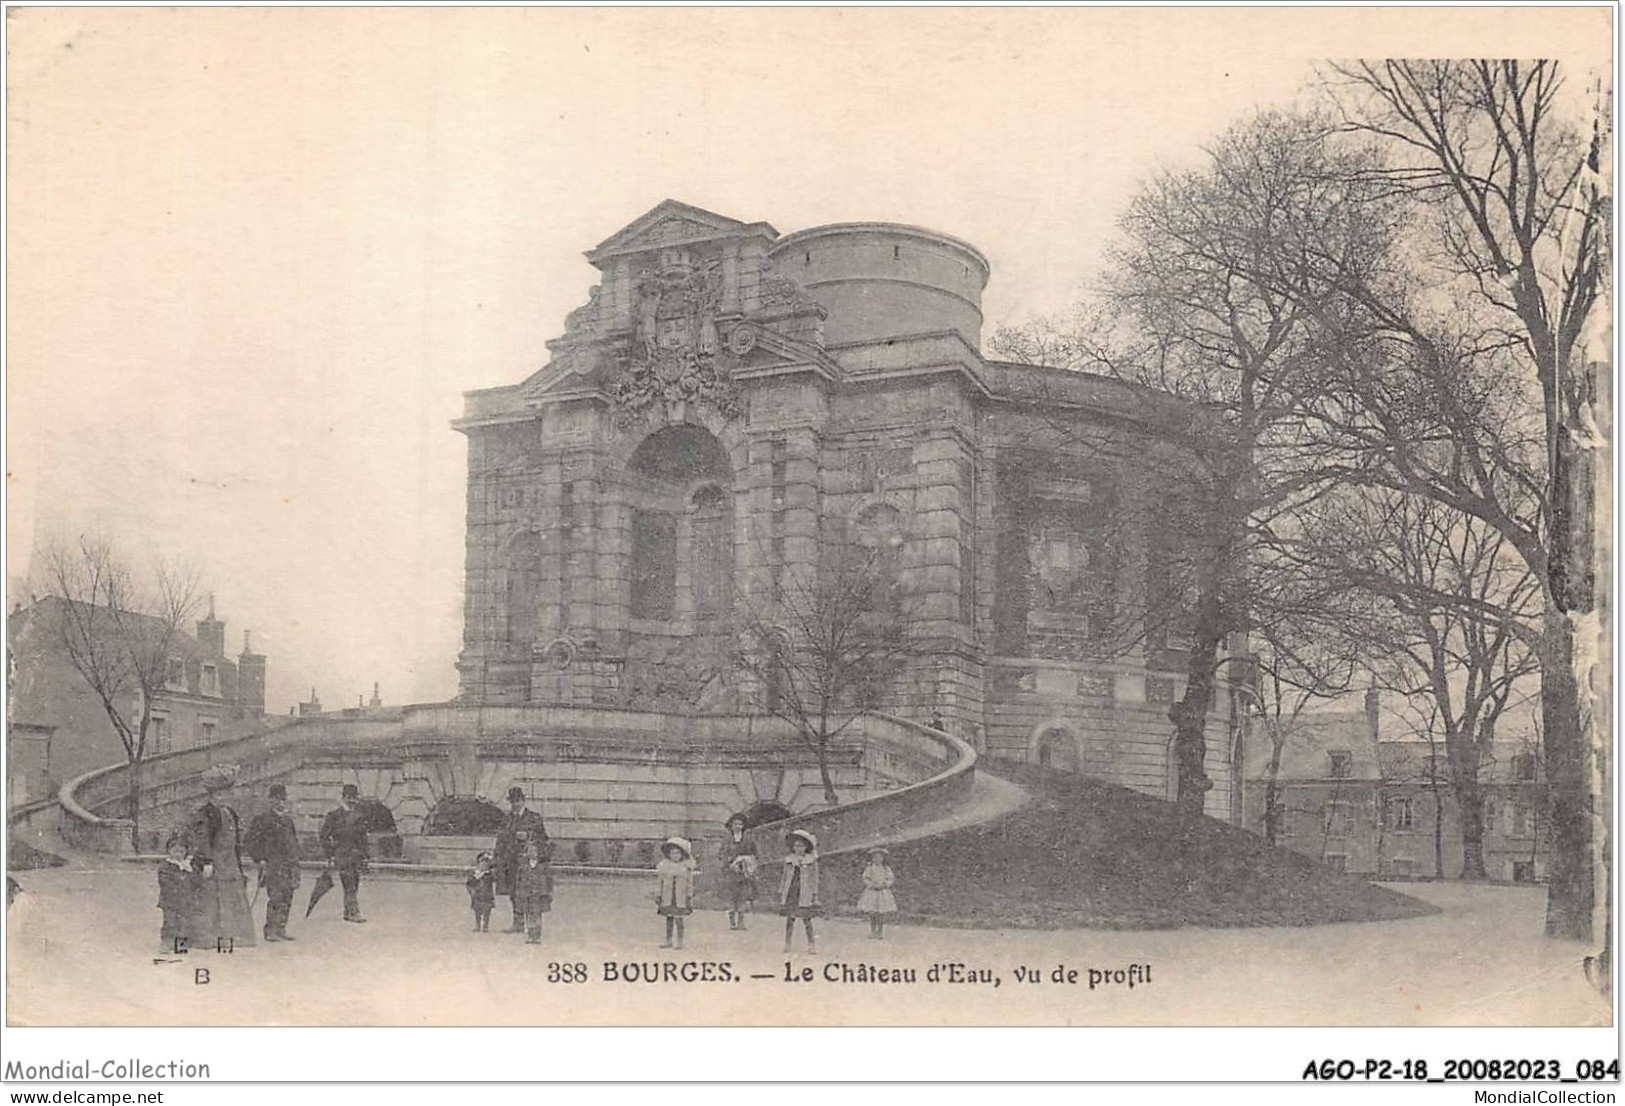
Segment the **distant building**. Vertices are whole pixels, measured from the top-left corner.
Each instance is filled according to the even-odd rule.
[[[315,688],[312,686],[309,700],[299,702],[297,709],[299,717],[303,717],[321,714],[323,709]]]
[[[1283,742],[1276,782],[1276,800],[1279,806],[1277,844],[1320,860],[1337,870],[1384,879],[1462,877],[1463,850],[1459,809],[1451,784],[1442,735],[1430,746],[1425,737],[1382,738],[1377,692],[1367,692],[1364,711],[1305,713],[1292,725]],[[1483,852],[1488,879],[1531,883],[1545,878],[1548,841],[1540,816],[1545,780],[1535,751],[1516,741],[1498,741],[1479,774],[1484,791]],[[1244,826],[1264,835],[1271,746],[1268,730],[1254,725],[1245,755]]]
[[[8,806],[15,806],[53,794],[51,755],[55,726],[28,723],[13,723],[7,726]]]
[[[8,624],[8,750],[11,755],[7,797],[12,804],[50,796],[63,782],[87,771],[126,760],[126,752],[99,699],[65,653],[60,627],[67,600],[52,596],[13,611]],[[246,646],[235,660],[225,655],[225,623],[216,618],[211,604],[208,616],[196,623],[195,636],[178,635],[164,689],[154,698],[146,748],[147,756],[213,743],[263,728],[266,658]],[[138,701],[133,693],[119,706],[138,718]]]

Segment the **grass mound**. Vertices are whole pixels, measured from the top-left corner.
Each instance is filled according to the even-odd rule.
[[[1308,857],[1266,843],[1261,837],[1208,817],[1183,826],[1171,804],[1122,787],[1034,766],[984,761],[978,769],[1018,783],[1033,795],[1032,802],[996,821],[894,846],[891,856],[901,921],[978,928],[1146,928],[1305,925],[1407,918],[1436,912],[1432,906],[1349,875],[1338,874]],[[864,856],[852,854],[825,858],[823,899],[834,913],[851,913],[860,891]],[[776,884],[765,878],[760,908],[770,910]],[[778,875],[769,861],[767,875]]]

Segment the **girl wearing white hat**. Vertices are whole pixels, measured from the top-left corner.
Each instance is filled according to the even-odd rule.
[[[674,836],[667,839],[661,849],[662,857],[656,868],[658,885],[655,897],[658,913],[665,917],[665,939],[661,948],[675,947],[681,949],[684,944],[686,917],[692,913],[695,868],[691,842],[681,837]]]

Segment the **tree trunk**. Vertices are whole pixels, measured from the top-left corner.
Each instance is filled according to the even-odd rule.
[[[1440,880],[1446,878],[1443,863],[1442,829],[1443,823],[1443,791],[1435,781],[1432,786],[1434,805],[1434,841],[1435,879]]]
[[[143,758],[136,757],[129,764],[128,814],[131,822],[131,842],[133,851],[137,853],[141,852],[140,831],[140,805]]]
[[[1589,751],[1573,664],[1574,645],[1569,622],[1560,610],[1548,610],[1540,643],[1542,730],[1548,794],[1547,824],[1550,830],[1546,930],[1548,936],[1587,939],[1591,938],[1594,885],[1592,826],[1593,800],[1588,780],[1587,763]]]
[[[1205,771],[1207,717],[1212,706],[1219,651],[1226,635],[1221,603],[1211,587],[1205,587],[1199,599],[1184,696],[1168,713],[1175,726],[1174,751],[1177,775],[1176,805],[1182,814],[1196,816],[1203,814],[1206,794],[1214,786]]]
[[[1266,841],[1272,846],[1278,843],[1284,804],[1280,795],[1279,772],[1285,737],[1284,733],[1271,732],[1272,748],[1267,770],[1263,817]]]
[[[1463,842],[1463,869],[1461,878],[1471,880],[1481,880],[1486,878],[1483,850],[1483,796],[1481,786],[1476,778],[1471,779],[1459,778],[1455,779],[1455,793],[1457,801]]]
[[[839,799],[829,770],[827,745],[820,745],[818,749],[818,764],[825,801],[830,806],[838,805]]]

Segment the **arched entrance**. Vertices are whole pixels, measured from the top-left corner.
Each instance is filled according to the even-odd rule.
[[[742,812],[748,828],[784,820],[792,817],[792,812],[782,804],[773,800],[764,800],[753,804]]]
[[[629,616],[635,620],[690,623],[716,619],[727,613],[733,576],[733,475],[726,451],[714,436],[700,427],[679,424],[656,431],[640,442],[627,465],[626,498],[630,513]]]
[[[488,836],[496,833],[504,818],[503,810],[489,800],[472,796],[447,796],[432,808],[421,831],[424,836]]]
[[[1029,756],[1032,762],[1061,771],[1078,772],[1082,766],[1082,754],[1078,737],[1068,726],[1047,723],[1036,730],[1030,743]]]

